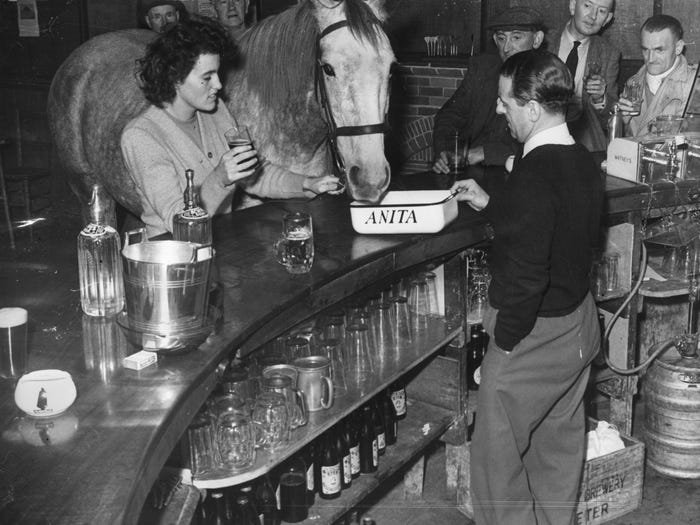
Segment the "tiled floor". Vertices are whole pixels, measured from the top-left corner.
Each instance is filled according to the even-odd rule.
[[[77,305],[77,279],[73,282],[65,276],[74,276],[75,272],[65,270],[76,263],[75,255],[76,237],[80,228],[80,219],[75,199],[68,195],[54,204],[53,209],[45,214],[46,220],[37,223],[34,230],[34,242],[30,242],[26,231],[18,232],[17,249],[11,252],[5,229],[0,229],[0,278],[0,306],[14,304],[42,314],[33,317],[34,328],[39,337],[57,337],[51,327],[55,325],[56,310],[51,306],[69,300]],[[384,493],[364,502],[362,511],[375,519],[378,525],[438,525],[467,524],[472,523],[456,509],[454,502],[445,496],[444,448],[438,442],[428,456],[423,499],[405,501],[400,484],[387,483]],[[642,507],[609,523],[616,525],[688,525],[700,523],[700,480],[685,480],[662,477],[647,467],[645,474]],[[640,419],[636,417],[634,435],[640,435]],[[643,404],[637,412],[641,413]]]

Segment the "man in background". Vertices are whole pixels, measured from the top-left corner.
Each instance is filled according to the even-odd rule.
[[[248,12],[249,4],[249,0],[212,0],[212,4],[217,15],[218,20],[227,30],[232,39],[237,42],[248,27],[248,23],[246,19]]]
[[[561,31],[550,35],[550,50],[566,63],[572,74],[574,82],[574,95],[567,111],[567,122],[573,137],[584,145],[591,151],[604,151],[607,145],[603,130],[609,112],[618,98],[618,79],[621,53],[605,36],[599,35],[600,31],[611,22],[614,14],[615,0],[569,0],[570,19]]]
[[[697,70],[697,65],[690,65],[683,54],[684,46],[682,26],[676,18],[668,15],[654,15],[646,20],[641,28],[641,45],[644,63],[638,72],[627,80],[624,91],[619,101],[619,106],[625,122],[625,135],[637,137],[649,133],[649,126],[658,115],[682,116]],[[631,100],[630,88],[633,84],[640,87],[641,101]]]
[[[545,26],[541,15],[538,11],[525,7],[512,7],[497,15],[487,28],[493,32],[493,37],[499,55],[482,54],[472,59],[463,80],[453,95],[436,114],[433,133],[434,155],[435,159],[433,170],[438,173],[448,173],[449,138],[456,131],[466,136],[469,142],[468,164],[504,165],[507,158],[518,150],[518,143],[511,137],[504,116],[496,114],[496,105],[499,71],[503,62],[515,53],[539,47],[543,43]]]
[[[180,18],[180,2],[168,0],[142,0],[140,3],[139,14],[139,18],[144,21],[147,27],[157,33],[161,33],[170,25],[177,23]]]

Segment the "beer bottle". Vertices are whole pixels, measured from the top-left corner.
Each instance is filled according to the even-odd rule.
[[[470,339],[467,348],[467,383],[469,390],[478,390],[480,382],[480,367],[483,349],[482,342],[482,337],[479,329],[477,325],[472,325],[470,329]]]
[[[244,492],[242,489],[235,499],[235,506],[236,510],[232,520],[226,523],[234,523],[237,525],[260,525],[259,517],[251,499],[252,495],[252,488],[249,486],[250,491]]]
[[[261,525],[279,525],[280,521],[279,511],[277,505],[277,500],[268,475],[266,474],[261,478],[256,490],[257,507],[259,519]]]
[[[280,510],[282,520],[289,523],[296,523],[305,520],[308,516],[308,507],[306,503],[306,467],[301,457],[297,455],[291,458],[283,467],[280,477]]]
[[[307,506],[310,507],[315,503],[315,493],[317,492],[318,486],[315,482],[315,458],[315,454],[314,443],[312,442],[307,445],[302,451],[302,457],[306,466],[306,482]]]
[[[342,484],[342,470],[341,465],[342,459],[338,455],[335,442],[332,432],[328,431],[322,437],[321,442],[320,455],[316,456],[320,464],[321,478],[321,484],[319,492],[319,496],[324,499],[334,499],[340,496]]]
[[[396,416],[396,411],[393,403],[391,399],[391,394],[389,390],[380,393],[380,399],[382,411],[384,417],[385,429],[385,437],[387,446],[395,444],[397,440],[398,423]]]
[[[352,479],[350,453],[349,447],[345,437],[344,429],[345,427],[342,421],[336,425],[334,432],[337,453],[341,461],[341,481],[343,490],[349,488],[352,483]]]
[[[227,501],[224,495],[224,492],[220,490],[216,490],[211,492],[210,496],[211,500],[209,505],[207,506],[206,519],[206,525],[228,525],[231,521]]]
[[[397,416],[397,420],[402,420],[406,417],[407,411],[406,396],[405,383],[402,377],[400,378],[391,385],[391,398],[394,405]]]
[[[359,449],[360,431],[357,419],[354,415],[350,415],[343,421],[343,430],[345,439],[349,449],[350,459],[350,471],[352,479],[359,477],[360,473],[360,447]]]
[[[385,423],[383,413],[381,409],[378,397],[376,397],[371,401],[372,411],[372,420],[377,440],[377,449],[379,455],[383,455],[386,451],[386,438]]]
[[[360,469],[361,473],[371,473],[376,471],[378,467],[378,459],[377,440],[372,422],[372,408],[368,403],[362,406],[360,422],[360,437],[359,441],[360,457]]]

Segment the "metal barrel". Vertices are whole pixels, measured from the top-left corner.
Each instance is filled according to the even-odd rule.
[[[676,478],[700,478],[700,361],[698,357],[688,358],[682,357],[675,347],[671,347],[654,362],[643,379],[642,396],[645,403],[645,426],[644,437],[647,453],[647,464],[659,473]]]
[[[131,328],[145,333],[170,334],[199,328],[204,325],[209,291],[209,277],[212,254],[212,247],[181,241],[147,241],[130,244],[129,232],[127,233],[123,250],[124,263],[123,267],[125,295],[128,321]]]

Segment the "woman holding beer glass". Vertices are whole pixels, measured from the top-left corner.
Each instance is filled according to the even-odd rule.
[[[142,91],[152,105],[126,125],[121,138],[123,157],[140,194],[143,211],[141,215],[149,237],[171,231],[173,216],[182,210],[186,169],[193,169],[195,185],[199,187],[200,205],[211,215],[230,212],[236,187],[244,185],[246,192],[262,197],[283,198],[308,197],[337,188],[337,177],[327,176],[311,179],[267,162],[260,162],[251,143],[230,148],[223,134],[236,123],[218,94],[223,87],[218,74],[221,62],[234,51],[224,29],[215,21],[198,19],[179,23],[160,35],[148,46],[146,54],[138,63]]]

